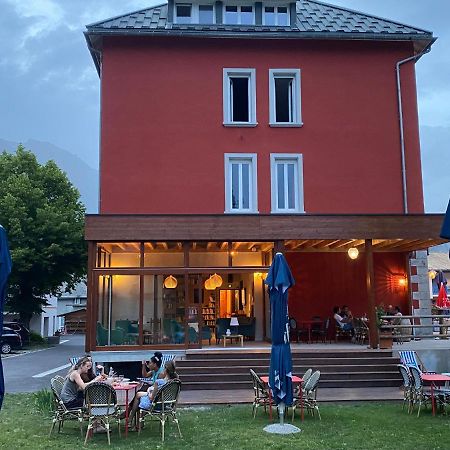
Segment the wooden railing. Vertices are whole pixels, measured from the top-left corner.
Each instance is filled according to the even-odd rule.
[[[394,338],[397,334],[403,338],[413,338],[417,337],[422,338],[450,337],[450,315],[444,315],[414,315],[392,316],[380,316],[381,320],[387,322],[380,325],[380,331],[384,331],[392,330]],[[418,329],[429,329],[431,333],[411,334],[402,334],[400,330],[408,328],[415,330]],[[411,323],[409,324],[395,324],[396,321],[400,322],[403,319],[409,319]],[[430,320],[430,324],[423,324],[422,319]],[[432,323],[435,319],[439,320],[439,323]],[[445,318],[449,323],[442,323]],[[437,327],[440,331],[434,331]]]

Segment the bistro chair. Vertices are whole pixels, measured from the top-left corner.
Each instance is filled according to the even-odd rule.
[[[254,398],[252,408],[253,419],[256,417],[257,408],[260,406],[264,407],[265,412],[267,411],[267,407],[271,408],[272,404],[271,397],[265,385],[259,376],[250,368],[250,372],[252,379],[254,394]]]
[[[299,342],[300,338],[302,335],[307,336],[308,333],[307,330],[302,329],[298,328],[298,324],[296,319],[294,317],[290,317],[289,320],[289,326],[290,338],[295,337],[297,343]]]
[[[110,445],[110,421],[111,419],[117,422],[119,434],[120,437],[120,415],[121,411],[117,404],[117,398],[115,390],[108,384],[100,382],[95,382],[88,385],[85,390],[85,406],[87,411],[88,421],[88,426],[84,443],[86,444],[91,431],[95,425],[103,425],[106,429],[108,441],[108,445]]]
[[[410,371],[408,367],[402,364],[398,364],[397,367],[402,377],[403,381],[404,397],[403,402],[402,409],[404,409],[406,403],[408,406],[408,413],[412,409],[413,391],[414,385]]]
[[[426,370],[425,366],[416,352],[411,350],[407,350],[405,351],[399,351],[399,356],[402,364],[403,364],[409,368],[414,367],[420,371],[420,372],[425,373],[433,374],[436,372],[431,372]]]
[[[411,411],[412,413],[414,406],[418,406],[417,418],[418,416],[419,418],[422,405],[423,404],[426,408],[427,404],[431,404],[431,391],[424,388],[420,370],[416,367],[410,366],[409,368],[411,373],[413,385],[412,392],[413,397]]]
[[[64,403],[61,399],[60,395],[64,384],[64,378],[60,376],[56,376],[51,379],[50,383],[54,401],[55,409],[53,416],[52,423],[49,435],[50,437],[57,422],[58,424],[58,434],[63,427],[65,420],[76,420],[79,422],[81,437],[83,437],[83,425],[84,413],[83,408],[67,408]]]
[[[313,324],[311,331],[312,336],[317,338],[316,339],[318,343],[319,339],[320,339],[322,343],[325,343],[328,339],[328,337],[330,321],[329,317],[322,322],[317,323],[319,324]]]
[[[316,411],[320,421],[321,419],[317,398],[317,392],[320,376],[320,371],[315,371],[304,384],[303,388],[300,392],[298,396],[294,396],[294,399],[292,409],[292,423],[294,420],[295,414],[295,410],[303,401],[303,406],[313,417]]]
[[[177,426],[180,438],[182,437],[177,414],[176,408],[181,387],[181,382],[177,378],[168,382],[158,390],[149,410],[145,409],[139,408],[138,432],[140,433],[146,417],[148,416],[152,419],[154,418],[160,421],[162,442],[164,442],[165,436],[165,423],[168,419],[172,419]]]

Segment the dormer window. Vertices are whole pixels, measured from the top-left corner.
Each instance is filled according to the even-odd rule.
[[[176,23],[181,24],[190,24],[192,21],[192,5],[190,4],[176,4]]]
[[[230,25],[255,25],[255,18],[253,6],[229,5],[225,6],[224,23]]]
[[[200,4],[180,3],[175,4],[175,18],[174,22],[177,24],[215,24],[214,9],[213,4]]]
[[[287,6],[265,6],[264,8],[263,21],[263,25],[274,26],[289,26],[289,17],[288,10]]]
[[[213,5],[199,5],[199,23],[202,24],[213,24],[214,22],[214,12]]]

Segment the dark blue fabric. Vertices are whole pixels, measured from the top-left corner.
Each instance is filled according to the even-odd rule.
[[[434,280],[436,284],[438,289],[437,288],[438,294],[441,286],[442,283],[444,286],[444,288],[447,293],[447,280],[443,272],[442,271],[438,271],[436,276]]]
[[[442,227],[442,229],[440,235],[442,238],[450,240],[450,200],[448,206]]]
[[[10,255],[6,232],[4,228],[0,224],[0,333],[3,328],[3,317],[4,303],[6,298],[7,286],[7,280],[12,268],[12,263]],[[5,391],[4,386],[4,381],[2,363],[0,357],[0,409],[1,409]]]
[[[288,300],[288,289],[295,284],[295,282],[288,265],[284,257],[281,253],[277,253],[269,270],[269,274],[265,281],[268,286],[271,306],[271,330],[272,342],[271,359],[269,375],[269,384],[272,390],[274,400],[278,404],[283,401],[287,406],[292,405],[293,398],[292,373],[292,359],[289,341]]]

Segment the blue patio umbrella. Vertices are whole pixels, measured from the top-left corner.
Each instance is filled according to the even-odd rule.
[[[289,342],[288,297],[288,289],[295,284],[295,282],[285,258],[282,253],[276,253],[265,282],[268,286],[271,306],[271,332],[272,340],[271,359],[269,377],[269,384],[272,390],[273,398],[278,406],[280,404],[280,413],[281,423],[283,423],[284,407],[292,405],[293,399],[292,372],[292,362],[291,351]]]
[[[450,241],[450,200],[448,206],[442,227],[441,231],[440,236],[445,239],[449,239]]]
[[[8,245],[7,237],[5,229],[0,224],[0,333],[3,328],[3,315],[4,303],[6,298],[7,286],[7,280],[9,275],[11,271],[12,263]],[[1,408],[5,391],[4,387],[4,383],[2,363],[0,357],[0,410]]]

